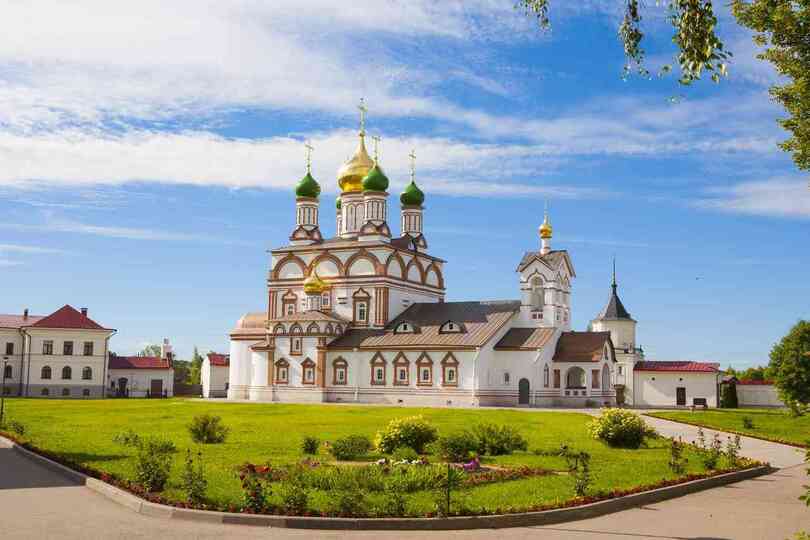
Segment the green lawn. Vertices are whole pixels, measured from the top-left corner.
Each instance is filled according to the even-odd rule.
[[[675,411],[650,414],[652,416],[699,425],[710,428],[729,431],[775,441],[780,441],[799,446],[806,446],[810,440],[810,416],[794,417],[790,416],[786,410],[778,409],[715,409],[704,411]],[[753,422],[753,427],[746,429],[744,421],[745,416]]]
[[[391,419],[420,413],[438,427],[440,434],[460,431],[482,421],[509,424],[519,429],[529,442],[529,452],[484,459],[485,463],[507,466],[529,465],[565,471],[565,463],[561,457],[534,455],[533,450],[555,450],[563,443],[590,453],[594,491],[635,488],[675,477],[668,467],[669,453],[667,440],[655,440],[638,450],[613,449],[589,437],[585,429],[590,417],[578,413],[455,409],[406,409],[395,407],[214,403],[176,399],[164,400],[62,400],[8,399],[5,406],[10,418],[22,422],[26,428],[25,439],[37,447],[60,455],[63,459],[124,478],[132,478],[133,450],[114,443],[113,436],[129,428],[142,435],[160,435],[173,441],[179,449],[166,495],[169,499],[182,500],[179,479],[186,448],[198,449],[189,436],[186,428],[193,416],[206,412],[221,416],[230,433],[225,444],[202,446],[208,483],[207,498],[216,506],[241,505],[241,489],[234,469],[243,462],[281,464],[298,462],[302,457],[299,447],[303,435],[314,435],[324,441],[355,433],[372,436]],[[480,486],[468,489],[465,497],[470,508],[504,508],[523,509],[542,504],[558,504],[573,498],[573,479],[565,473]],[[410,498],[411,513],[422,514],[432,509],[429,493],[417,493]],[[691,449],[687,449],[688,473],[703,473],[703,466]],[[329,493],[313,493],[310,501],[314,510],[322,510]],[[330,457],[322,448],[317,459],[330,462]]]

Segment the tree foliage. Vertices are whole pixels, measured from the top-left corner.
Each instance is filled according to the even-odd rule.
[[[200,354],[197,347],[195,346],[193,351],[193,355],[190,364],[190,373],[189,378],[191,384],[201,384],[201,373],[203,358]]]
[[[712,0],[659,0],[655,3],[668,11],[668,19],[673,28],[672,42],[679,48],[675,59],[680,69],[679,83],[688,85],[700,79],[706,73],[715,83],[727,74],[727,63],[731,55],[716,34],[717,19],[714,13]],[[625,77],[634,71],[646,77],[648,72],[644,65],[645,52],[642,43],[645,36],[642,27],[642,19],[640,11],[640,0],[617,0],[624,4],[624,17],[618,32],[627,60],[624,70]],[[541,29],[548,30],[551,24],[549,16],[549,0],[519,0],[517,6],[536,19]],[[661,74],[671,72],[671,66],[665,66]]]
[[[781,341],[773,346],[770,355],[770,368],[774,374],[775,382],[781,399],[788,405],[795,404],[805,407],[810,404],[810,350],[810,321],[800,320]]]
[[[148,357],[160,357],[162,352],[160,345],[154,344],[149,344],[144,347],[138,354],[139,356]]]
[[[792,153],[794,161],[800,169],[810,170],[810,2],[791,0],[756,0],[750,1],[734,0],[732,6],[734,15],[741,24],[756,32],[755,42],[766,49],[758,58],[771,62],[779,73],[788,79],[788,83],[771,87],[770,92],[773,98],[783,105],[789,116],[778,121],[793,136],[779,145],[786,151]]]

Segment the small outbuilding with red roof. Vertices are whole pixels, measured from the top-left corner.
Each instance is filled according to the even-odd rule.
[[[203,397],[208,398],[222,398],[227,397],[227,392],[229,383],[230,355],[213,352],[209,352],[203,361],[201,369],[201,380]]]
[[[634,407],[675,407],[694,406],[717,407],[719,402],[720,369],[718,363],[691,361],[640,361],[635,363],[633,370]]]

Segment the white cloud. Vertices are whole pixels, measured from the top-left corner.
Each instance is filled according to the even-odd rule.
[[[709,196],[694,203],[700,207],[734,213],[768,216],[801,218],[810,219],[810,182],[807,178],[799,179],[791,177],[741,183],[730,188],[714,190]]]
[[[48,248],[37,246],[24,245],[14,244],[0,244],[0,253],[7,252],[33,254],[61,254],[66,253],[63,249]]]

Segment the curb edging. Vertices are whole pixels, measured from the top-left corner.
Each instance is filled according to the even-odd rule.
[[[107,483],[69,468],[23,447],[15,442],[0,436],[0,442],[27,458],[90,489],[114,502],[142,515],[159,518],[212,523],[313,530],[441,530],[490,529],[547,525],[592,518],[645,505],[656,503],[693,493],[769,474],[778,469],[766,465],[723,474],[582,505],[542,511],[495,515],[449,517],[445,518],[344,518],[266,515],[231,513],[180,508],[150,502]]]
[[[808,449],[808,445],[799,443],[756,435],[732,429],[718,428],[695,422],[681,420],[660,416],[654,413],[643,413],[643,416],[685,425],[702,428],[721,433],[736,435],[749,438],[804,450]]]

